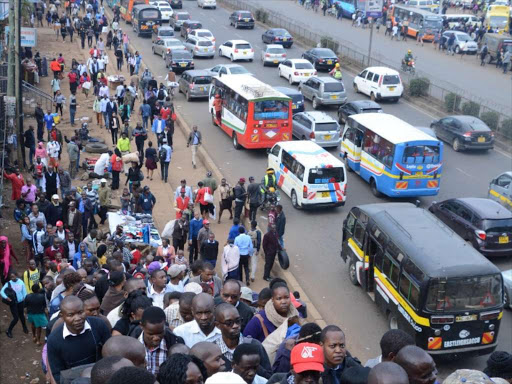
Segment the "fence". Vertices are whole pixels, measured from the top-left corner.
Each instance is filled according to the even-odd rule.
[[[230,8],[247,10],[252,12],[256,20],[273,27],[285,28],[297,39],[310,46],[320,45],[331,49],[335,52],[347,63],[361,70],[369,66],[383,66],[395,69],[401,73],[402,80],[408,90],[412,84],[424,84],[421,94],[411,95],[426,97],[428,104],[450,113],[459,113],[470,114],[481,118],[494,130],[512,140],[512,108],[500,105],[494,101],[490,101],[469,93],[450,83],[436,79],[427,73],[417,71],[414,75],[404,72],[385,61],[385,58],[378,54],[373,54],[369,57],[349,41],[343,40],[331,35],[322,35],[311,30],[309,26],[299,23],[288,17],[272,11],[272,12],[241,0],[217,0],[223,4]]]

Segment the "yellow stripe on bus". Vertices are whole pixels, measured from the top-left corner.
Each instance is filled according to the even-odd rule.
[[[386,275],[382,273],[374,266],[374,273],[379,279],[386,287],[393,296],[400,304],[417,324],[424,326],[429,327],[430,325],[429,319],[418,315],[416,313],[397,291],[388,280]]]
[[[357,244],[352,238],[349,238],[348,242],[352,249],[356,252],[358,257],[361,261],[364,260],[367,262],[369,261],[368,256],[365,256],[364,253]]]
[[[512,200],[502,195],[496,191],[490,188],[489,193],[490,194],[495,197],[509,205],[512,206]]]

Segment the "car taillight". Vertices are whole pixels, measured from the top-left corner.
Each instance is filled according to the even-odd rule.
[[[270,54],[266,53],[268,54],[265,54],[265,57],[270,57]]]
[[[216,39],[214,38],[212,38],[212,42],[216,42]]]
[[[481,230],[475,230],[475,233],[478,238],[484,241],[486,240],[486,232]]]
[[[282,54],[282,57],[286,57],[286,54]]]
[[[240,51],[237,49],[235,49],[234,52],[237,53]]]
[[[323,59],[319,59],[319,63],[323,63],[325,60]]]
[[[315,69],[314,74],[315,75],[317,75],[317,71]]]
[[[254,50],[255,49],[251,48],[251,52],[254,52]]]
[[[294,75],[297,76],[300,74],[298,72],[294,72]]]
[[[176,62],[174,61],[171,62],[172,65],[176,65]]]
[[[194,50],[198,50],[199,48],[196,46],[194,46]]]
[[[309,139],[314,139],[315,137],[315,133],[313,132],[311,132],[309,136],[311,138]]]
[[[454,322],[454,318],[453,314],[452,316],[446,315],[448,316],[431,316],[431,323],[434,324],[449,324]]]
[[[194,88],[195,83],[191,83],[190,85],[189,83],[189,88],[192,89]]]
[[[307,186],[303,186],[303,198],[305,198],[306,199],[308,194],[308,190]]]
[[[277,37],[275,37],[274,40],[277,41],[280,39]]]
[[[471,137],[472,135],[472,133],[470,132],[466,132],[462,135],[465,137]]]
[[[499,318],[500,312],[499,310],[495,310],[497,311],[483,312],[480,315],[480,320],[491,320]]]

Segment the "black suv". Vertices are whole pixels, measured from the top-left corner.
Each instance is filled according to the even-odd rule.
[[[183,9],[182,0],[169,0],[169,4],[170,4],[172,9]]]
[[[231,25],[235,27],[237,29],[241,27],[249,28],[250,29],[254,29],[255,22],[252,13],[249,11],[241,10],[239,10],[234,12],[229,16],[230,24]]]
[[[455,198],[438,203],[434,202],[429,208],[430,211],[476,249],[485,256],[512,256],[512,213],[495,201],[484,198]]]
[[[302,58],[310,61],[317,70],[332,70],[336,64],[339,60],[335,53],[331,49],[325,48],[313,48],[303,53]]]
[[[383,113],[382,109],[379,104],[373,101],[369,100],[360,100],[356,101],[348,102],[340,106],[338,110],[338,119],[339,123],[345,123],[348,117],[354,114],[369,113]]]

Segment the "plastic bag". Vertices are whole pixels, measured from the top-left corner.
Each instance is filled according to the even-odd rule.
[[[171,220],[165,225],[164,229],[161,234],[161,238],[164,238],[171,239],[173,234],[174,228],[176,221],[174,218],[173,220]]]

